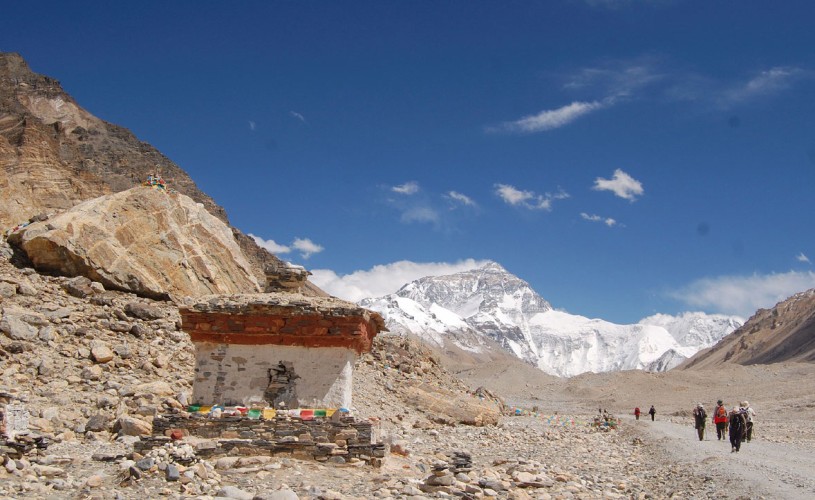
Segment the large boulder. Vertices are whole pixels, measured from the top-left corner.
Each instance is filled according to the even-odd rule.
[[[447,423],[462,424],[477,426],[496,425],[501,415],[501,410],[495,402],[487,400],[481,400],[468,395],[464,395],[426,384],[422,384],[417,386],[409,387],[401,393],[403,401],[409,405],[417,408],[425,412],[431,420]]]
[[[139,186],[125,191],[89,200],[45,221],[36,222],[14,233],[9,239],[12,244],[22,249],[38,270],[70,276],[84,276],[101,283],[107,288],[132,292],[145,297],[158,298],[258,292],[260,288],[248,262],[235,241],[232,231],[226,224],[206,211],[203,205],[184,195],[146,186]]]

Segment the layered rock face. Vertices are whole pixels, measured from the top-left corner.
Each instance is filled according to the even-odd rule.
[[[129,189],[140,184],[152,173],[160,173],[179,192],[202,204],[207,211],[228,225],[225,210],[199,189],[187,173],[149,144],[141,141],[127,129],[101,120],[83,109],[61,86],[58,80],[32,72],[20,54],[0,52],[0,194],[0,232],[26,222],[36,215],[61,212],[84,200]],[[232,228],[233,235],[249,263],[256,280],[262,283],[265,279],[264,268],[268,265],[280,265],[279,260],[237,229]],[[326,295],[318,288],[307,281],[301,291],[308,294]]]
[[[795,295],[777,304],[771,309],[760,309],[742,326],[711,348],[699,353],[680,366],[681,369],[698,369],[715,367],[729,363],[746,365],[788,362],[815,362],[815,288]]]
[[[229,227],[188,196],[143,186],[86,201],[63,213],[44,221],[34,223],[11,235],[9,241],[24,251],[35,267],[40,271],[70,276],[85,276],[101,283],[107,288],[132,292],[145,297],[157,298],[259,292],[260,288],[248,262],[235,241]]]
[[[0,224],[10,227],[40,213],[64,210],[81,201],[109,193],[128,189],[141,183],[150,173],[161,172],[165,178],[172,179],[173,188],[203,204],[209,212],[228,223],[224,210],[198,188],[185,172],[154,148],[138,139],[127,130],[99,119],[80,107],[62,88],[57,80],[32,72],[19,54],[0,53],[0,187],[9,192],[0,202]]]

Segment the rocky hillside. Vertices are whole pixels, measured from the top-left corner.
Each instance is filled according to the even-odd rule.
[[[127,129],[104,121],[87,112],[64,90],[56,79],[33,72],[19,53],[0,53],[0,193],[0,230],[4,232],[40,214],[49,214],[64,211],[83,201],[107,194],[129,189],[144,182],[149,174],[159,173],[170,182],[172,188],[202,204],[209,212],[229,225],[226,211],[199,189],[187,173],[149,144],[141,141]],[[277,265],[280,261],[237,229],[232,228],[234,236],[250,263],[256,279],[261,283],[265,280],[263,268],[267,264]],[[324,294],[310,282],[307,287],[311,293]]]
[[[760,309],[741,327],[709,349],[702,351],[681,365],[680,369],[697,369],[714,367],[729,363],[744,365],[777,363],[784,362],[815,362],[815,288],[793,296],[770,309]]]
[[[188,401],[193,373],[193,348],[186,333],[179,330],[179,314],[171,302],[160,302],[105,288],[87,279],[40,275],[30,268],[17,269],[9,263],[10,249],[0,244],[0,402],[24,406],[29,413],[30,451],[22,452],[0,439],[0,498],[181,498],[336,499],[499,496],[509,498],[555,497],[622,498],[669,495],[678,492],[713,494],[716,485],[688,468],[655,463],[652,452],[625,433],[601,432],[586,425],[587,417],[563,412],[547,420],[536,415],[513,417],[499,415],[500,402],[486,389],[473,392],[439,366],[439,359],[425,347],[401,336],[378,337],[373,352],[359,359],[354,378],[354,412],[375,423],[377,438],[388,444],[390,452],[381,470],[355,463],[337,465],[280,457],[239,455],[212,459],[196,458],[196,450],[207,441],[190,439],[139,456],[131,445],[149,432],[154,414],[181,410]]]

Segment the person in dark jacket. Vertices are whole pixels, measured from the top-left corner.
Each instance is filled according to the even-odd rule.
[[[656,411],[654,406],[652,404],[648,412],[651,417],[652,421],[654,421]]]
[[[731,447],[731,453],[740,451],[740,446],[746,432],[746,419],[744,413],[739,411],[739,408],[734,407],[729,416],[729,431]]]
[[[704,440],[704,434],[706,422],[707,415],[702,403],[698,403],[694,409],[693,414],[695,422],[695,427],[700,441]]]

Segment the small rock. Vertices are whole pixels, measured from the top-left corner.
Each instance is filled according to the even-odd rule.
[[[92,488],[96,488],[100,487],[103,483],[103,479],[102,476],[98,475],[92,475],[86,479],[85,485],[88,487]]]
[[[129,333],[135,337],[141,338],[147,335],[151,330],[147,327],[139,323],[135,323],[130,329]]]
[[[128,415],[121,415],[114,426],[114,430],[118,430],[120,436],[148,436],[152,434],[152,424]]]
[[[107,416],[101,414],[97,414],[90,417],[86,423],[84,427],[85,431],[95,432],[99,432],[107,430],[109,422],[109,420]]]
[[[26,281],[22,281],[18,284],[17,291],[20,295],[32,297],[38,295],[38,291],[30,282]]]
[[[17,294],[17,286],[11,283],[4,282],[0,282],[0,297],[5,298],[10,298]]]
[[[4,333],[13,340],[32,340],[36,338],[38,334],[38,329],[24,320],[25,316],[14,312],[10,312],[9,308],[4,308],[2,320],[0,320],[0,332]]]
[[[255,496],[254,495],[234,486],[224,486],[217,492],[217,496],[238,500],[253,500]]]
[[[298,495],[293,491],[289,489],[282,489],[275,491],[269,492],[265,492],[254,496],[253,500],[299,500]]]
[[[141,478],[142,477],[142,473],[140,469],[139,468],[134,466],[130,466],[128,470],[128,474],[131,479],[137,480]]]
[[[128,344],[121,344],[113,348],[114,352],[122,359],[128,359],[132,357],[132,352]]]
[[[38,332],[38,339],[44,342],[48,342],[56,339],[57,335],[55,328],[51,326],[47,326],[40,328]]]
[[[179,470],[177,466],[173,464],[168,464],[165,471],[165,476],[167,481],[178,481],[180,478],[180,474]]]
[[[62,287],[71,295],[78,298],[85,298],[95,294],[96,292],[91,286],[92,281],[88,278],[83,276],[77,276],[79,277],[72,278],[63,283]]]
[[[131,302],[125,305],[125,310],[126,314],[144,320],[152,320],[166,317],[160,308],[140,302]]]
[[[96,340],[92,341],[90,346],[92,359],[97,363],[103,364],[109,362],[113,359],[115,355],[113,351],[102,341]]]
[[[100,380],[103,374],[103,370],[101,366],[97,365],[93,365],[88,367],[83,368],[81,375],[82,379],[87,380],[93,381]]]
[[[147,457],[141,459],[136,462],[136,467],[144,471],[150,470],[155,464],[155,460],[151,457]]]

